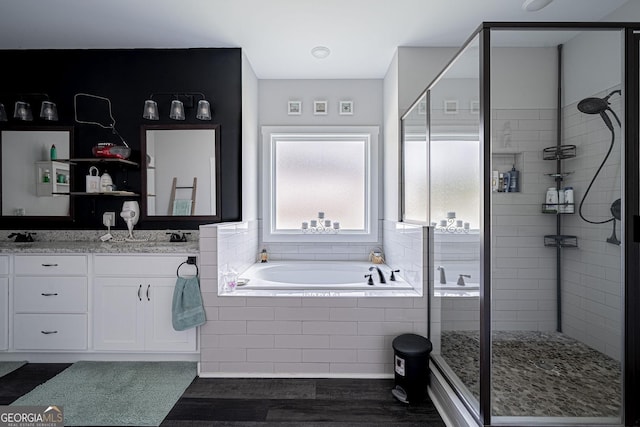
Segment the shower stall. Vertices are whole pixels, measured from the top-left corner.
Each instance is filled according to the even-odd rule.
[[[402,118],[402,177],[403,221],[428,223],[432,232],[429,301],[429,337],[433,343],[432,366],[465,410],[481,425],[589,424],[600,425],[640,425],[640,327],[639,254],[640,221],[636,225],[639,210],[638,95],[639,24],[603,23],[483,23]]]

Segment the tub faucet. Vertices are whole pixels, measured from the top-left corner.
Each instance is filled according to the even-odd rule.
[[[440,271],[440,281],[439,279],[440,284],[445,284],[447,283],[446,279],[445,268],[442,266],[440,266],[436,269]]]
[[[457,282],[457,285],[461,286],[465,286],[466,285],[464,280],[465,276],[467,278],[471,278],[471,275],[461,274],[460,273],[459,278]]]
[[[369,271],[374,271],[372,270],[376,269],[379,275],[380,283],[386,283],[386,281],[383,272],[376,266],[371,266],[369,269]]]

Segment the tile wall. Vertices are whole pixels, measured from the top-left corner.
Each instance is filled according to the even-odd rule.
[[[201,346],[201,376],[214,376],[389,377],[393,375],[393,353],[391,343],[394,337],[405,332],[427,335],[427,313],[426,298],[277,297],[252,297],[218,296],[218,268],[225,264],[239,271],[255,261],[258,253],[258,222],[250,222],[214,225],[201,227],[201,284],[208,322],[200,328]],[[385,239],[391,242],[384,247],[388,260],[413,273],[407,280],[421,280],[424,271],[418,255],[424,248],[423,227],[398,227],[384,223]],[[274,250],[271,256],[294,259],[285,255]],[[368,255],[369,249],[360,248],[359,256]],[[326,259],[320,251],[314,259]]]
[[[493,330],[528,330],[549,331],[556,330],[556,248],[544,246],[544,235],[556,234],[556,214],[541,214],[541,207],[547,187],[555,186],[554,178],[546,175],[555,172],[556,162],[543,160],[542,149],[556,145],[554,109],[534,110],[493,110],[493,150],[501,153],[493,157],[494,169],[508,171],[514,161],[521,174],[521,193],[492,193],[493,260],[492,325]],[[591,179],[609,147],[610,133],[599,116],[579,113],[574,103],[563,109],[563,144],[576,144],[578,157],[563,161],[563,171],[574,172],[565,178],[563,185],[574,187],[576,205],[574,214],[562,215],[562,234],[578,236],[578,248],[562,249],[562,328],[565,333],[616,359],[620,359],[621,343],[621,247],[605,242],[612,232],[612,223],[596,225],[586,223],[578,216],[578,206]],[[467,235],[467,242],[461,242],[462,236],[435,235],[433,272],[438,279],[437,265],[447,266],[448,281],[456,280],[457,274],[479,275],[479,241],[477,235]],[[614,120],[617,136],[613,151],[589,195],[583,211],[588,218],[601,221],[610,218],[610,205],[620,194],[620,131]],[[434,318],[440,318],[442,330],[479,330],[479,297],[447,297],[434,300]],[[611,98],[613,110],[620,112],[619,96]],[[603,97],[614,88],[592,96]],[[621,233],[619,223],[615,232],[620,239]]]
[[[596,225],[587,223],[576,214],[563,216],[563,233],[578,236],[579,250],[563,250],[563,290],[562,294],[563,332],[616,359],[621,361],[622,329],[622,294],[621,277],[622,247],[605,242],[613,232],[613,222]],[[576,159],[564,160],[566,171],[576,171],[565,179],[566,184],[574,187],[576,203],[581,201],[590,182],[610,146],[611,134],[599,115],[587,115],[577,111],[577,104],[573,103],[563,109],[564,130],[564,144],[574,144],[578,147]],[[610,206],[614,200],[621,197],[621,129],[610,115],[616,134],[612,152],[586,198],[583,209],[584,216],[591,221],[602,221],[611,218]],[[610,99],[612,109],[621,117],[621,96],[613,95]],[[600,98],[606,96],[618,86],[591,96]],[[615,232],[619,240],[623,240],[618,221]]]

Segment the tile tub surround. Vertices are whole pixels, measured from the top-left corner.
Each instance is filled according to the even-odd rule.
[[[420,297],[407,298],[309,297],[256,297],[218,296],[218,266],[226,264],[239,271],[256,261],[259,250],[257,220],[251,222],[205,226],[200,228],[201,272],[201,285],[208,322],[200,328],[201,348],[200,375],[214,377],[333,377],[384,378],[393,376],[393,354],[391,343],[396,336],[405,333],[427,334],[427,313],[426,298]]]
[[[0,242],[0,253],[190,253],[197,254],[199,250],[199,231],[191,231],[187,242],[179,242],[173,243],[169,241],[169,235],[165,234],[170,230],[141,230],[135,233],[136,239],[148,239],[141,242],[112,241],[106,242],[101,242],[99,237],[105,234],[105,230],[38,230],[34,236],[34,242],[17,243],[10,239]],[[127,232],[112,231],[115,238],[124,238]],[[6,230],[7,236],[15,231],[13,231]],[[16,231],[22,234],[25,230]]]

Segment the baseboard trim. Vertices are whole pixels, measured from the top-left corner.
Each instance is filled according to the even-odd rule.
[[[379,374],[357,373],[267,373],[245,372],[199,372],[199,377],[204,378],[307,378],[350,379],[394,379],[394,374]]]

